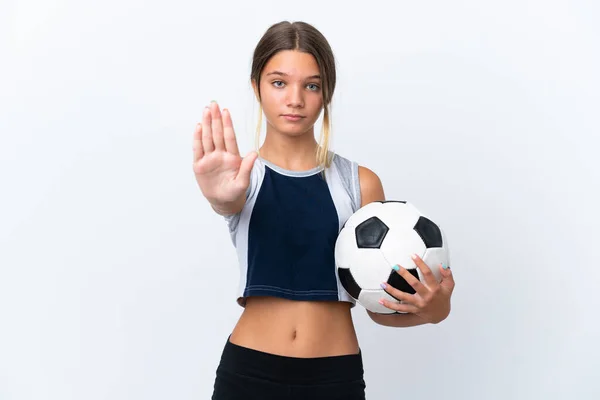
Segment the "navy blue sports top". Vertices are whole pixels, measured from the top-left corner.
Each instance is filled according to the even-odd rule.
[[[337,276],[334,255],[335,241],[346,220],[360,207],[361,202],[357,163],[333,153],[332,165],[325,170],[325,180],[322,173],[323,167],[318,167],[304,171],[290,171],[277,166],[260,157],[254,163],[243,209],[237,214],[225,216],[233,244],[236,248],[240,270],[237,303],[244,308],[248,296],[273,296],[296,300],[326,300],[350,302],[353,308],[356,302],[346,293]]]

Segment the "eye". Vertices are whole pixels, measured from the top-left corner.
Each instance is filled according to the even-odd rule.
[[[312,83],[310,84],[308,84],[307,87],[309,87],[309,90],[314,91],[318,91],[320,88],[320,86],[316,84]]]
[[[278,81],[273,81],[272,83],[275,87],[279,88],[283,87],[284,83],[282,81],[276,80]]]

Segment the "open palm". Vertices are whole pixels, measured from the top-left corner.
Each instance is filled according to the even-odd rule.
[[[224,205],[233,203],[239,200],[244,194],[249,185],[252,166],[257,157],[256,152],[252,152],[244,158],[240,156],[231,118],[229,111],[225,109],[221,112],[218,105],[214,102],[204,110],[202,120],[196,127],[193,140],[193,170],[198,184],[203,194],[211,203]]]

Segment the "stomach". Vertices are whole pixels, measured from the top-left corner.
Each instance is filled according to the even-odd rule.
[[[277,355],[306,358],[358,354],[359,346],[352,318],[350,303],[338,301],[299,301],[267,296],[247,297],[245,307],[229,338],[230,342],[237,345]]]

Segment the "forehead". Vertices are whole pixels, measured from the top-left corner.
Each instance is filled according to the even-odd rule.
[[[296,78],[302,78],[315,75],[319,75],[319,68],[315,58],[310,54],[294,50],[285,50],[277,53],[268,61],[263,70],[263,75],[265,75],[275,71],[281,72]]]

